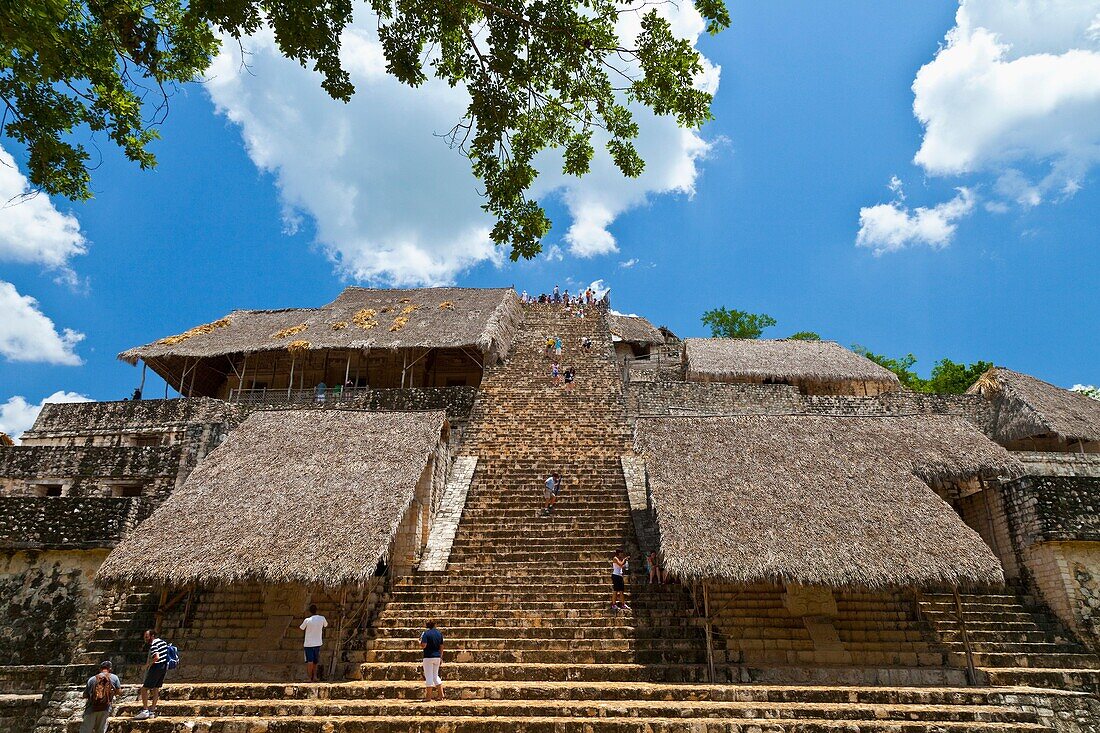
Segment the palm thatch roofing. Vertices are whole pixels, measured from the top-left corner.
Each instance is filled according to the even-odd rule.
[[[877,385],[884,389],[900,389],[899,380],[894,373],[864,357],[831,341],[808,341],[793,339],[766,340],[718,338],[689,338],[684,340],[685,357],[688,379],[702,381],[736,381],[759,382],[770,380],[825,383],[864,382]]]
[[[312,584],[329,587],[366,582],[389,547],[433,451],[438,448],[445,423],[444,412],[379,413],[345,410],[318,411],[296,410],[253,413],[200,463],[174,493],[107,556],[96,577],[104,585],[153,584],[163,586],[230,584],[240,582]]]
[[[13,446],[15,441],[5,433],[0,430],[0,446],[6,447]]]
[[[434,288],[401,290],[348,287],[332,302],[319,308],[298,308],[274,310],[237,310],[220,319],[121,353],[118,358],[135,365],[139,359],[200,358],[288,349],[321,350],[333,349],[478,348],[482,353],[505,352],[521,314],[520,302],[512,289]]]
[[[740,583],[796,583],[873,588],[907,586],[983,585],[1003,582],[1002,568],[990,549],[931,487],[984,475],[1018,476],[1023,470],[1010,455],[962,418],[942,416],[868,418],[782,416],[640,418],[636,425],[635,446],[646,458],[649,485],[668,570],[683,577],[717,579]]]
[[[661,331],[655,327],[644,317],[611,313],[607,317],[610,330],[613,336],[624,342],[642,344],[664,345],[665,338]]]
[[[1088,442],[1100,440],[1100,402],[1085,395],[1066,390],[1032,376],[1000,367],[994,367],[985,373],[967,392],[980,394],[994,403],[994,438],[1003,442],[1049,435],[1053,435],[1066,442]]]

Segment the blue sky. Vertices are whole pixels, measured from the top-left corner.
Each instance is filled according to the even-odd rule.
[[[0,406],[18,395],[30,407],[59,389],[97,399],[118,399],[130,393],[140,372],[114,359],[119,351],[218,317],[232,309],[321,305],[352,282],[395,280],[409,284],[418,277],[417,256],[408,255],[395,270],[371,248],[413,230],[432,258],[425,281],[536,290],[605,280],[617,310],[644,315],[682,335],[705,335],[698,315],[717,305],[770,313],[780,324],[765,335],[777,338],[804,329],[893,356],[913,352],[926,372],[936,359],[989,360],[1065,385],[1100,382],[1096,332],[1100,195],[1095,166],[1100,140],[1100,92],[1086,82],[1071,101],[1047,100],[1051,112],[1019,110],[1000,99],[972,92],[974,80],[1000,74],[1008,93],[1047,74],[1066,79],[1100,59],[1098,2],[1069,2],[1037,29],[1034,17],[1011,16],[989,0],[973,0],[959,14],[958,2],[732,2],[733,28],[713,39],[702,35],[697,46],[721,73],[711,123],[687,143],[664,124],[642,125],[648,148],[666,161],[641,188],[606,191],[600,180],[544,194],[555,227],[546,244],[559,254],[528,263],[495,262],[482,244],[455,245],[483,225],[465,163],[435,138],[402,129],[426,116],[424,102],[382,85],[360,84],[360,107],[346,108],[313,94],[309,75],[256,55],[255,79],[232,76],[230,62],[213,84],[192,86],[174,98],[154,172],[138,171],[101,143],[104,158],[94,177],[95,199],[82,205],[39,197],[34,204],[78,221],[84,253],[63,253],[64,265],[9,252],[25,234],[12,206],[0,210],[0,278],[61,329],[83,334],[30,361],[11,346],[0,361]],[[301,128],[280,110],[263,108],[264,91],[300,82]],[[350,185],[357,194],[352,226],[327,205]],[[581,226],[594,200],[612,212],[585,235]],[[914,116],[914,82],[922,67],[933,64],[917,90],[923,119]],[[0,144],[22,166],[23,150],[0,136]],[[1035,61],[1054,56],[1068,66],[1038,70]],[[347,140],[327,131],[353,129]],[[856,246],[862,224],[868,246]],[[959,23],[952,46],[944,38]]]

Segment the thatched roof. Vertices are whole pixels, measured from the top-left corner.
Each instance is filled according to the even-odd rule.
[[[1100,440],[1100,402],[1084,395],[1060,388],[1032,376],[1000,367],[988,370],[968,391],[981,394],[994,403],[994,437],[1000,441],[1011,441],[1053,434],[1065,442]]]
[[[0,431],[0,446],[8,447],[14,445],[14,440],[4,432]]]
[[[607,317],[610,330],[613,336],[624,342],[632,343],[661,345],[665,343],[665,336],[644,317],[610,313]]]
[[[986,475],[1018,476],[1022,469],[1010,455],[961,418],[941,416],[866,418],[786,416],[640,418],[636,427],[636,447],[645,456],[651,492],[668,569],[681,576],[721,579],[739,583],[770,582],[867,587],[995,584],[1004,581],[1000,564],[989,548],[930,486]]]
[[[319,308],[301,308],[274,310],[237,310],[220,319],[121,353],[119,358],[133,364],[140,360],[180,357],[199,358],[244,353],[285,350],[290,346],[307,350],[344,349],[399,349],[417,347],[475,347],[484,353],[505,351],[521,312],[518,298],[512,289],[434,288],[402,290],[348,287],[333,302]]]
[[[446,418],[443,412],[377,413],[346,410],[254,412],[194,469],[182,486],[110,553],[96,576],[102,584],[152,584],[169,586],[244,582],[316,584],[330,587],[365,582],[372,576],[379,558],[386,552],[431,454],[439,443]]]
[[[831,341],[808,341],[793,339],[767,340],[716,338],[689,338],[684,340],[688,379],[759,382],[766,380],[830,383],[845,382],[865,382],[891,389],[900,389],[899,379],[892,372],[862,356]]]

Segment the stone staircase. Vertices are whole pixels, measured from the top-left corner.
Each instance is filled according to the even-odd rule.
[[[928,638],[929,634],[914,617],[912,603],[887,592],[837,591],[830,596],[835,607],[828,615],[802,615],[791,612],[784,601],[784,588],[766,585],[741,586],[716,584],[710,591],[710,602],[716,630],[716,660],[729,668],[724,672],[730,681],[796,682],[822,682],[830,680],[851,684],[962,685],[966,680],[963,670],[949,668],[946,650]]]
[[[555,306],[529,306],[508,361],[487,371],[465,434],[463,452],[478,460],[445,570],[421,571],[393,582],[390,599],[375,621],[357,681],[335,684],[200,682],[170,685],[158,718],[137,723],[128,719],[134,703],[124,703],[109,729],[118,733],[252,733],[393,733],[410,731],[564,733],[671,732],[824,731],[975,733],[979,731],[1050,731],[1044,717],[1010,690],[956,687],[871,687],[708,684],[704,632],[687,593],[679,586],[645,586],[620,456],[630,452],[630,434],[623,412],[622,388],[605,319],[594,311],[580,319]],[[448,701],[417,704],[423,693],[418,636],[431,618],[446,636],[442,674]],[[628,582],[629,613],[610,610],[610,555],[620,545],[630,549],[633,575]],[[578,379],[571,391],[550,384],[543,344],[547,336],[561,336],[566,346],[562,366],[576,366]],[[553,469],[563,473],[563,493],[552,515],[541,515],[543,480]],[[590,353],[579,348],[585,336],[594,342]],[[842,629],[855,641],[860,629]]]
[[[1091,653],[1074,639],[1053,616],[1028,604],[1023,596],[1008,588],[997,592],[961,593],[960,599],[975,666],[993,684],[1064,688],[1100,694],[1100,657]],[[948,650],[952,664],[965,667],[966,655],[953,595],[949,593],[926,593],[921,595],[920,606],[922,617],[928,621]]]
[[[74,656],[73,663],[85,666],[89,675],[95,673],[98,663],[109,658],[120,675],[131,669],[140,669],[146,659],[147,649],[143,640],[143,631],[154,626],[157,603],[157,596],[151,588],[141,587],[122,595],[110,613],[104,617],[90,639]]]

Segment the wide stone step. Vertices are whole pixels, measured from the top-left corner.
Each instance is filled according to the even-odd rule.
[[[918,687],[819,685],[611,683],[522,681],[504,682],[455,681],[447,680],[448,694],[457,699],[536,700],[599,700],[768,702],[934,705],[1003,705],[1022,690],[991,687]],[[423,696],[423,680],[326,683],[284,682],[274,683],[252,682],[190,683],[171,684],[167,695],[174,700],[299,700],[328,699],[337,700],[414,699]],[[1068,697],[1072,695],[1052,690],[1048,694]]]
[[[682,733],[685,729],[685,718],[593,718],[477,716],[471,717],[449,716],[439,720],[427,710],[422,715],[375,717],[347,717],[334,720],[312,717],[249,718],[246,722],[239,718],[212,718],[201,721],[203,733],[244,733],[249,730],[267,733],[422,733],[445,731],[449,733],[480,733],[506,731],[521,733],[569,733],[580,730],[590,733],[620,733],[642,731],[649,733]],[[791,720],[775,719],[765,722],[749,720],[706,720],[706,733],[744,733],[794,731],[801,733],[827,733],[853,730],[851,721],[801,719]],[[165,717],[138,722],[113,719],[107,730],[117,733],[148,731],[152,733],[190,733],[196,728],[190,719]],[[1047,731],[1051,729],[1036,723],[1003,723],[945,722],[936,725],[936,733],[963,733],[985,731]],[[862,733],[927,733],[929,723],[925,721],[868,721],[857,729]]]
[[[469,638],[512,640],[531,640],[540,642],[609,639],[648,640],[655,639],[697,641],[703,638],[703,628],[690,626],[681,628],[660,627],[652,628],[623,624],[619,626],[582,627],[553,627],[475,626],[461,627],[449,626],[448,643],[459,633]],[[372,629],[375,639],[396,640],[415,644],[424,630],[422,626],[388,627]]]
[[[674,665],[656,665],[625,663],[533,663],[445,662],[441,674],[444,680],[513,681],[517,680],[611,682],[701,682],[707,680],[707,666],[702,664]],[[359,666],[363,680],[423,680],[420,662],[404,664],[380,663],[366,663]]]
[[[466,716],[526,718],[689,718],[755,721],[788,720],[873,721],[980,722],[993,723],[1037,723],[1036,714],[1005,706],[981,705],[923,705],[838,703],[675,701],[591,701],[450,699],[423,706],[405,699],[375,700],[252,700],[163,702],[158,712],[161,716],[183,718],[332,717],[444,716],[448,718]],[[132,714],[138,707],[134,702],[119,706],[119,715]]]
[[[628,663],[650,665],[683,664],[702,664],[706,662],[706,652],[703,644],[687,644],[665,648],[648,648],[644,647],[623,650],[589,649],[581,641],[568,645],[560,645],[556,648],[525,650],[498,649],[470,650],[463,648],[461,644],[454,650],[448,649],[446,653],[447,663],[509,663],[523,665],[532,663],[551,664],[568,663],[592,665],[611,665]],[[418,664],[422,658],[422,650],[412,648],[403,650],[367,650],[364,661],[388,664]]]
[[[1076,655],[1070,654],[1015,654],[983,652],[973,654],[974,662],[977,666],[986,667],[1020,667],[1066,669],[1100,670],[1100,660],[1095,656],[1087,654]],[[950,652],[950,658],[955,665],[961,666],[966,664],[966,653]]]

